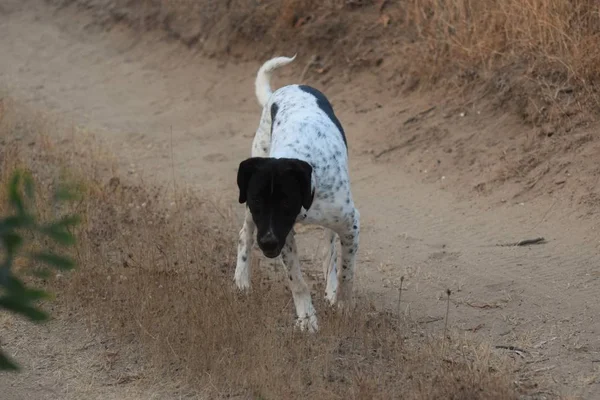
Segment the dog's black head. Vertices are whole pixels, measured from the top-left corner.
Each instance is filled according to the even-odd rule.
[[[279,255],[302,207],[308,210],[312,204],[313,196],[311,189],[312,166],[303,160],[284,158],[270,158],[252,157],[241,162],[238,169],[237,182],[239,189],[239,203],[247,203],[257,228],[257,242],[264,255],[272,259]]]

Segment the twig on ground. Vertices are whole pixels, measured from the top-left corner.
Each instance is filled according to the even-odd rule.
[[[385,154],[386,154],[400,148],[404,146],[404,144],[398,144],[400,145],[393,146],[384,150],[380,152],[375,155],[375,158],[378,158]]]
[[[411,117],[404,121],[404,125],[406,125],[410,123],[415,122],[421,118],[421,117],[426,115],[436,109],[436,106],[434,106],[424,111],[420,112],[414,116]]]
[[[475,308],[486,309],[490,309],[501,308],[501,306],[497,304],[482,303],[478,304],[479,303],[466,302],[465,304],[471,307]]]
[[[466,331],[472,332],[476,332],[485,326],[485,324],[481,323],[471,328],[469,328],[463,329]]]
[[[544,237],[537,237],[539,238],[521,240],[521,241],[503,244],[498,244],[495,246],[504,247],[525,246],[531,245],[542,244],[548,243],[547,242]]]
[[[444,319],[444,317],[429,317],[428,319],[424,319],[417,321],[418,323],[423,324],[427,324],[437,322]]]
[[[385,154],[389,153],[405,146],[407,146],[414,142],[417,138],[417,137],[418,136],[414,135],[409,139],[400,144],[392,146],[388,148],[383,150],[373,156],[376,158],[376,159],[380,157]]]
[[[536,349],[540,348],[549,342],[551,342],[557,339],[556,335],[555,337],[552,338],[548,340],[543,340],[541,341],[533,347]]]
[[[506,345],[496,345],[495,348],[498,349],[503,349],[508,350],[514,352],[519,355],[519,356],[524,357],[524,354],[528,352],[527,351],[523,349],[514,346]]]
[[[526,361],[526,364],[532,364],[539,363],[543,362],[548,361],[551,359],[549,358],[541,358],[543,359],[531,360]]]

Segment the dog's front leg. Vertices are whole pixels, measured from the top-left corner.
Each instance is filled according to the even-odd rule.
[[[355,208],[350,219],[346,227],[343,231],[338,232],[340,238],[342,249],[342,268],[338,270],[338,279],[337,302],[339,308],[347,309],[350,304],[352,293],[356,257],[359,245],[360,223],[360,214]]]
[[[254,233],[256,227],[251,214],[248,208],[246,208],[244,224],[239,233],[238,249],[237,254],[237,260],[235,272],[235,283],[240,290],[247,290],[250,286],[250,257],[254,242]]]
[[[281,253],[282,263],[286,269],[298,319],[297,323],[302,331],[307,329],[310,332],[316,332],[318,329],[317,317],[312,302],[309,288],[302,276],[294,234],[293,230],[288,235],[283,249]]]

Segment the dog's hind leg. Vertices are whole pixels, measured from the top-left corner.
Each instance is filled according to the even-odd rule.
[[[350,303],[353,285],[355,264],[359,244],[360,222],[360,215],[357,209],[354,209],[350,216],[346,229],[338,232],[340,238],[342,250],[342,267],[338,272],[338,287],[336,299],[339,307],[343,308],[347,307]]]
[[[235,283],[240,290],[245,290],[250,288],[250,257],[254,242],[255,223],[252,219],[252,216],[248,208],[246,208],[244,224],[239,233],[237,260],[235,272]]]
[[[253,140],[251,153],[252,157],[268,157],[269,155],[271,144],[271,135],[272,119],[270,110],[268,108],[264,108],[261,117],[260,121],[258,126]]]
[[[299,261],[294,233],[290,232],[287,237],[286,242],[281,253],[281,257],[283,265],[286,269],[298,319],[297,322],[301,330],[307,330],[310,332],[315,332],[318,330],[317,317],[312,303],[310,291],[307,284],[303,279]]]
[[[326,284],[325,296],[331,305],[335,302],[337,289],[337,263],[338,257],[336,239],[337,235],[332,229],[326,229],[326,233],[325,237],[326,243],[326,255],[323,264],[323,271]]]

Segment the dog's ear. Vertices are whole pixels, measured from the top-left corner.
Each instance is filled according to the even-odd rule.
[[[267,161],[267,158],[257,157],[252,157],[240,162],[237,175],[237,182],[239,190],[239,203],[245,203],[247,200],[247,194],[249,182],[255,171],[262,165]]]
[[[292,160],[292,171],[296,178],[300,184],[301,192],[302,206],[307,210],[311,207],[313,200],[313,194],[311,186],[312,174],[313,167],[308,163],[302,160]]]

